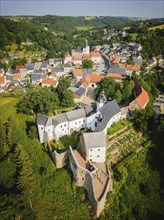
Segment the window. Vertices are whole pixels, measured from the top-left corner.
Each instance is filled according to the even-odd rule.
[[[85,122],[85,120],[82,121]]]
[[[61,127],[62,129],[62,124]]]
[[[92,159],[89,160],[92,161]]]
[[[99,158],[99,155],[96,156]]]
[[[89,150],[92,151],[92,149]]]
[[[100,151],[100,149],[97,150]]]
[[[41,127],[41,130],[43,130],[43,127]]]
[[[92,157],[92,155],[89,156]]]
[[[66,123],[64,126],[66,127]]]

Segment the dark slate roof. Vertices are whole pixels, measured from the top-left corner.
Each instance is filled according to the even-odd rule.
[[[10,80],[14,77],[12,75],[6,75],[6,80]]]
[[[60,114],[53,117],[52,119],[52,123],[55,127],[56,126],[61,123],[67,122],[68,121],[66,113],[62,114]]]
[[[125,75],[126,73],[125,69],[114,66],[111,66],[107,71],[107,73],[117,73]]]
[[[47,121],[48,117],[44,115],[38,114],[37,115],[37,125],[45,125]]]
[[[82,71],[83,75],[90,74],[92,74],[92,69],[82,69]]]
[[[15,74],[20,73],[20,70],[12,70],[12,74]]]
[[[96,130],[97,131],[103,131],[106,127],[110,119],[115,115],[120,112],[120,108],[115,100],[111,100],[113,101],[107,103],[100,108],[100,112],[103,118],[101,122],[99,124]]]
[[[31,77],[32,81],[36,81],[41,79],[41,75],[39,74],[32,74]]]
[[[36,69],[34,70],[34,74],[42,74],[43,72],[43,70],[39,69],[40,70]]]
[[[85,143],[86,148],[99,148],[106,147],[106,136],[104,132],[90,132],[88,133],[84,133],[82,134],[84,141],[84,145]]]
[[[27,70],[34,70],[34,64],[27,64],[25,65]]]
[[[77,94],[81,96],[84,94],[85,94],[85,88],[81,87],[79,88],[74,92]]]
[[[11,83],[16,84],[14,83],[19,83],[19,81],[15,79],[11,79]]]
[[[70,112],[67,112],[66,114],[69,122],[70,121],[71,121],[82,118],[86,116],[86,112],[85,112],[84,108],[82,108],[80,109],[74,110]]]

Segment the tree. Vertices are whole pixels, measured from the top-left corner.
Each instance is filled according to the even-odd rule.
[[[82,68],[91,69],[93,68],[93,61],[88,59],[84,59],[86,60],[83,60],[82,64]]]
[[[73,95],[72,91],[68,90],[65,90],[63,93],[61,103],[62,106],[67,107],[74,106]]]
[[[122,99],[122,95],[120,90],[117,90],[114,96],[114,97],[118,104],[119,103],[120,103]]]
[[[28,135],[30,139],[33,139],[38,137],[38,134],[36,126],[31,126],[28,132]]]
[[[105,97],[106,95],[107,99],[112,98],[114,98],[115,91],[116,85],[116,83],[114,79],[110,77],[105,77],[107,78],[103,78],[98,84],[97,82],[98,87],[95,90],[96,96],[98,97],[100,93],[104,90],[105,94]]]
[[[51,90],[50,88],[46,87],[42,88],[38,86],[39,87],[34,88],[30,88],[26,90],[26,93],[20,101],[17,106],[18,112],[21,112],[27,114],[35,113],[35,114],[39,113],[46,114],[53,111],[59,104],[59,100],[57,94],[52,91]]]

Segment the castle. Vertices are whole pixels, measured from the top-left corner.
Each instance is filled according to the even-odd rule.
[[[81,129],[88,128],[93,132],[83,133],[81,134],[80,141],[78,145],[76,150],[73,150],[71,145],[68,150],[63,153],[59,153],[55,150],[52,154],[55,164],[57,168],[61,168],[69,162],[70,167],[73,173],[75,181],[77,186],[81,186],[85,188],[88,194],[89,199],[97,217],[98,217],[104,208],[105,204],[106,196],[109,190],[112,191],[112,184],[111,175],[109,171],[108,167],[106,163],[106,133],[108,128],[115,122],[119,121],[121,118],[121,112],[120,108],[115,100],[107,101],[103,91],[98,100],[98,102],[69,112],[54,116],[50,117],[38,114],[37,117],[37,123],[39,134],[40,142],[43,143],[47,142],[49,140],[57,140],[61,137],[65,135],[70,135],[75,131],[80,131]]]
[[[37,123],[39,134],[40,142],[45,143],[50,140],[58,140],[61,136],[70,135],[75,131],[77,132],[86,128],[90,129],[93,132],[81,133],[80,141],[75,151],[70,145],[68,150],[62,153],[55,151],[52,154],[56,167],[61,168],[69,163],[71,169],[77,186],[81,186],[85,188],[88,194],[89,199],[97,217],[98,217],[104,208],[106,197],[108,192],[113,190],[111,174],[106,163],[106,137],[107,129],[115,122],[117,122],[121,119],[127,117],[129,111],[133,112],[136,109],[144,109],[149,101],[149,95],[136,81],[134,90],[136,98],[127,106],[121,109],[120,108],[115,100],[107,101],[104,92],[101,93],[97,102],[69,112],[50,117],[38,114],[37,117]]]

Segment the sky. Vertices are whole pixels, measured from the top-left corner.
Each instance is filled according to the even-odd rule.
[[[34,16],[51,14],[51,15],[74,16],[120,16],[135,17],[158,18],[164,17],[164,0],[105,0],[59,0],[18,0],[0,0],[0,15],[2,16],[31,15],[36,15]]]

